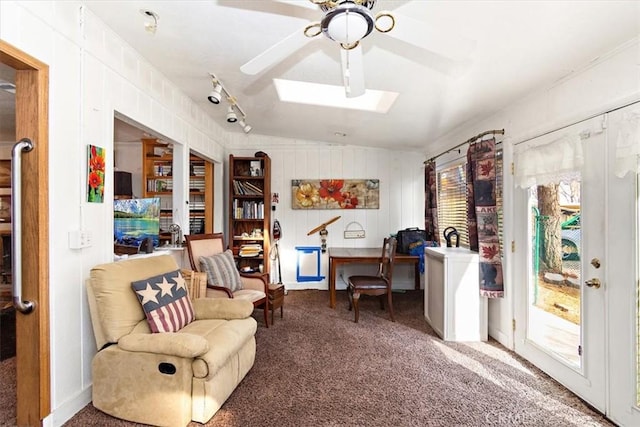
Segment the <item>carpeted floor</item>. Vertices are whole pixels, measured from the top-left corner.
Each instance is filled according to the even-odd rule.
[[[11,426],[16,424],[16,397],[15,364],[16,360],[14,357],[7,359],[0,362],[0,384],[3,384],[0,388],[0,426]]]
[[[328,293],[324,291],[291,291],[285,298],[285,319],[277,319],[270,329],[263,328],[261,312],[253,313],[258,322],[256,364],[220,410],[205,426],[458,426],[609,426],[613,425],[552,379],[522,359],[493,341],[486,343],[443,343],[424,322],[421,291],[394,293],[395,323],[389,321],[387,311],[381,311],[376,300],[367,298],[361,302],[360,323],[353,323],[353,313],[348,311],[346,294],[339,291],[337,309],[328,308]],[[116,420],[88,405],[67,423],[66,427],[109,426],[134,426],[138,424]]]

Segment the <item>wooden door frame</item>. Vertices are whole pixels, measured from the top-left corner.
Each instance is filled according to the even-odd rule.
[[[16,313],[17,426],[42,426],[42,420],[51,412],[50,393],[50,326],[49,303],[49,246],[48,171],[48,115],[49,93],[49,66],[7,43],[0,40],[0,62],[16,69],[16,140],[27,137],[33,141],[34,149],[22,157],[22,265],[22,295],[24,300],[35,302],[35,310],[29,314]]]

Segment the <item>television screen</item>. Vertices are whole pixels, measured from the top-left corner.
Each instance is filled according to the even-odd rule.
[[[159,246],[160,198],[143,198],[141,199],[124,199],[114,200],[114,239],[116,244],[139,247],[141,243],[151,236],[154,248]]]

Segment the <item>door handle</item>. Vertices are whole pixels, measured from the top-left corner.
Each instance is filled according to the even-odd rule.
[[[12,226],[12,270],[13,292],[13,306],[20,312],[24,314],[28,314],[32,312],[35,306],[32,301],[22,301],[22,259],[21,234],[22,230],[21,199],[21,156],[22,152],[30,152],[33,148],[33,144],[31,140],[27,138],[23,138],[13,146],[12,155],[11,180],[12,186],[11,220]]]
[[[601,283],[599,279],[597,278],[592,278],[592,279],[585,281],[585,284],[590,287],[596,288],[597,289],[601,287]]]

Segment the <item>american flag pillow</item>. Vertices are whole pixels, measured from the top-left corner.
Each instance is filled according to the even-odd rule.
[[[132,287],[138,298],[146,315],[150,328],[153,333],[178,331],[195,319],[194,313],[192,304],[187,291],[186,283],[179,270],[156,276],[143,280],[132,282]]]

